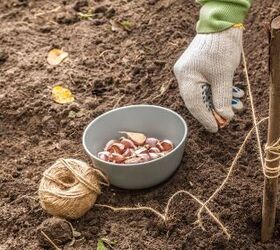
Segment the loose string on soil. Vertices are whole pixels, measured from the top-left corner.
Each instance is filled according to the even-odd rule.
[[[221,221],[214,214],[207,206],[208,203],[213,200],[220,190],[221,191],[226,184],[238,160],[242,153],[247,142],[251,136],[257,126],[258,126],[268,119],[268,117],[261,120],[249,131],[244,140],[231,165],[227,174],[223,182],[214,192],[208,199],[206,202],[203,202],[194,195],[189,192],[185,190],[180,190],[173,194],[168,200],[163,214],[156,210],[150,207],[134,207],[136,208],[128,207],[113,207],[108,205],[98,204],[94,205],[100,207],[108,208],[114,211],[150,211],[152,212],[164,221],[167,222],[168,218],[169,211],[171,204],[175,197],[181,194],[186,194],[194,200],[202,207],[198,210],[197,219],[194,224],[198,224],[198,226],[204,230],[203,224],[201,216],[203,209],[207,210],[206,211],[218,225],[224,233],[229,240],[231,237],[227,229]]]
[[[198,214],[198,222],[200,226],[202,224],[201,215],[205,206],[211,201],[212,201],[219,191],[223,189],[227,182],[239,157],[241,154],[246,143],[254,129],[256,134],[259,153],[260,158],[263,171],[264,175],[266,173],[264,165],[262,148],[261,145],[261,141],[258,126],[261,122],[259,124],[257,121],[253,95],[250,81],[248,71],[247,62],[245,54],[244,47],[242,47],[242,55],[244,70],[247,85],[251,108],[254,127],[250,130],[242,144],[233,161],[226,177],[222,183],[207,200],[201,208],[199,209]],[[265,120],[268,119],[267,117]]]
[[[266,145],[264,150],[265,156],[265,160],[264,160],[260,136],[258,126],[268,119],[268,117],[264,118],[259,121],[257,121],[250,81],[248,75],[247,64],[245,56],[244,49],[242,49],[242,53],[245,75],[247,83],[253,118],[254,126],[247,134],[238,151],[233,160],[226,176],[222,182],[209,198],[204,202],[194,195],[185,190],[180,190],[173,194],[168,200],[163,213],[151,207],[146,206],[130,207],[114,207],[104,204],[94,204],[98,207],[108,208],[114,211],[148,211],[153,213],[166,223],[169,218],[169,210],[174,199],[181,194],[187,195],[193,199],[200,207],[197,214],[197,219],[194,223],[203,230],[204,230],[202,218],[202,213],[205,209],[207,213],[221,229],[228,239],[231,237],[227,229],[218,217],[208,208],[208,204],[212,201],[225,186],[227,183],[239,158],[243,152],[246,144],[254,131],[256,133],[258,149],[264,175],[268,178],[277,178],[280,174],[280,166],[277,168],[270,168],[266,166],[265,162],[280,161],[280,139],[271,145]],[[86,178],[83,173],[77,172],[75,168],[65,160],[61,158],[60,163],[65,167],[73,174],[78,182],[82,184],[82,187],[86,188],[86,194],[90,190],[98,195],[100,192],[99,186],[93,186]],[[94,170],[105,182],[99,180],[99,184],[108,185],[106,176],[104,176],[99,170],[95,169]],[[44,177],[55,183],[62,185],[63,183],[55,178],[44,172]],[[68,198],[64,194],[60,194],[59,198]],[[267,159],[267,154],[273,155],[273,158]],[[51,190],[44,190],[48,193],[52,193]],[[77,192],[74,196],[77,196]],[[84,198],[84,195],[80,196]]]
[[[268,117],[264,118],[259,121],[257,119],[248,71],[244,48],[242,48],[242,56],[243,60],[245,77],[247,82],[254,126],[247,134],[232,162],[225,178],[222,182],[212,194],[205,202],[201,201],[198,197],[185,190],[180,190],[173,194],[168,200],[163,213],[151,207],[146,206],[130,207],[114,207],[104,204],[94,204],[98,207],[108,208],[114,211],[150,211],[165,222],[167,222],[169,218],[169,212],[172,202],[178,195],[183,194],[187,195],[193,199],[200,207],[197,214],[197,219],[194,223],[203,230],[204,230],[202,218],[202,213],[205,209],[208,215],[216,222],[228,239],[231,237],[227,229],[217,216],[208,208],[208,204],[212,201],[225,186],[227,183],[239,158],[243,152],[246,144],[254,131],[255,131],[257,140],[258,149],[264,176],[270,179],[280,177],[280,165],[276,168],[270,168],[266,166],[265,162],[272,162],[280,160],[280,137],[276,142],[271,145],[266,145],[264,150],[265,158],[264,160],[260,136],[258,126],[268,119]],[[100,181],[92,186],[92,182],[87,180],[85,173],[77,171],[77,169],[64,159],[60,159],[61,170],[65,171],[65,167],[75,177],[75,181],[77,181],[81,184],[81,188],[85,189],[83,194],[82,190],[73,194],[69,193],[57,193],[57,189],[45,188],[41,185],[41,192],[53,195],[57,198],[61,199],[68,198],[69,196],[78,198],[78,196],[83,198],[86,195],[94,193],[95,196],[93,200],[90,196],[90,203],[94,203],[98,194],[100,194],[99,184],[107,185],[109,184],[107,178],[99,170],[94,169],[95,173],[101,177],[105,182],[96,179],[95,182]],[[52,183],[66,187],[71,187],[72,183],[66,185],[57,178],[46,172],[43,176]],[[88,205],[82,212],[83,213],[88,209]],[[77,216],[71,213],[70,212],[69,216]],[[266,158],[269,153],[270,159]],[[59,174],[57,177],[61,176],[61,173],[54,173]],[[62,199],[63,205],[66,201]],[[55,214],[57,211],[53,211]]]
[[[263,173],[267,178],[276,178],[280,176],[280,164],[278,168],[268,168],[265,164],[266,161],[276,161],[280,160],[280,138],[274,144],[270,145],[266,145],[264,151],[266,156],[269,153],[275,155],[275,158],[269,160],[265,157],[264,161],[263,153],[261,143],[260,135],[258,127],[265,121],[267,121],[269,117],[264,118],[259,121],[257,119],[251,85],[248,73],[247,63],[245,55],[244,48],[242,48],[242,56],[243,60],[245,77],[247,83],[252,114],[254,126],[247,134],[245,138],[233,160],[231,165],[225,178],[221,184],[205,202],[203,202],[194,195],[189,192],[185,190],[180,190],[175,193],[168,199],[167,204],[165,208],[164,213],[160,213],[160,212],[150,207],[118,207],[120,208],[109,206],[110,205],[95,204],[95,206],[108,208],[114,211],[135,211],[144,210],[152,212],[164,221],[166,222],[168,219],[169,210],[172,202],[178,194],[186,194],[194,200],[201,206],[197,214],[197,222],[198,226],[204,230],[201,214],[205,208],[207,213],[211,216],[225,234],[229,240],[231,237],[227,229],[224,225],[213,213],[207,206],[216,196],[224,187],[228,181],[231,174],[239,158],[243,152],[246,144],[249,139],[254,131],[255,131],[257,139],[258,150],[262,167]]]
[[[114,207],[107,205],[99,204],[95,204],[95,206],[100,207],[108,208],[114,211],[150,211],[156,215],[160,218],[165,222],[169,221],[168,220],[169,211],[171,204],[171,203],[174,199],[174,198],[180,194],[186,194],[196,201],[199,205],[203,206],[204,204],[203,202],[194,195],[189,192],[185,190],[179,190],[170,197],[165,208],[164,213],[160,213],[160,212],[150,207],[143,206],[137,207]],[[226,228],[223,224],[214,214],[206,205],[205,207],[206,211],[221,228],[228,238],[230,238],[230,234],[228,232]],[[198,225],[200,226],[204,229],[202,225]]]
[[[233,161],[226,177],[222,183],[214,192],[203,205],[199,210],[197,215],[198,219],[197,222],[202,228],[202,223],[201,214],[203,210],[208,203],[213,200],[218,193],[226,184],[231,174],[236,163],[240,156],[243,150],[254,129],[256,134],[259,153],[261,164],[264,176],[271,179],[276,178],[280,176],[280,165],[276,168],[270,168],[266,166],[265,162],[270,161],[278,161],[280,158],[280,138],[272,145],[266,145],[265,150],[265,154],[270,153],[277,156],[271,160],[268,160],[266,156],[265,161],[264,161],[259,130],[258,128],[261,123],[269,119],[269,117],[264,118],[259,121],[257,121],[255,108],[251,85],[248,72],[247,62],[245,54],[244,47],[242,47],[242,56],[246,81],[247,83],[250,102],[251,107],[254,126],[249,132],[245,138],[235,157]]]
[[[260,136],[257,124],[257,121],[255,108],[251,85],[248,72],[247,62],[245,54],[244,48],[242,45],[242,57],[244,69],[245,76],[248,89],[249,96],[251,108],[253,121],[256,131],[257,142],[259,153],[260,158],[263,169],[264,168],[264,164],[263,155],[262,149]]]

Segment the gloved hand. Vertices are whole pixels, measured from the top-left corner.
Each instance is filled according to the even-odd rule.
[[[215,111],[222,117],[228,120],[232,119],[234,113],[232,109],[233,87],[233,79],[234,73],[240,62],[242,47],[242,41],[243,29],[237,28],[231,28],[221,32],[206,34],[197,34],[187,49],[179,59],[174,66],[174,72],[178,82],[181,95],[188,109],[197,120],[210,132],[218,132],[218,125],[213,115],[211,108],[207,103],[208,99],[205,93],[205,82],[211,86],[212,100]]]

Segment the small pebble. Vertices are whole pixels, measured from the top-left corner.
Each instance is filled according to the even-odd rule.
[[[148,0],[148,4],[150,5],[154,5],[158,0]]]
[[[60,13],[58,14],[55,19],[57,23],[62,24],[64,24],[69,25],[74,23],[78,21],[79,21],[79,19],[77,15],[71,12],[67,11],[68,12]]]
[[[98,26],[103,24],[107,22],[106,21],[105,19],[93,19],[91,22],[92,24]]]
[[[53,29],[53,27],[48,25],[44,25],[46,26],[41,26],[39,29],[40,32],[44,33],[48,33],[52,31]]]
[[[103,5],[96,7],[93,11],[93,13],[106,13],[108,9],[107,8],[105,5]]]
[[[3,50],[0,49],[0,64],[2,64],[6,62],[9,56],[8,57],[8,53]]]
[[[107,11],[105,15],[106,15],[107,18],[110,18],[114,16],[116,12],[116,10],[112,7],[110,7]]]
[[[78,12],[81,12],[83,8],[88,7],[88,0],[79,0],[77,1],[76,1],[73,7],[74,10]]]
[[[80,109],[81,109],[79,104],[75,102],[71,103],[69,106],[69,110],[76,112],[80,111]]]

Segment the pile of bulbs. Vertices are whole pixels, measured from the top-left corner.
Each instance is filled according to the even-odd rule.
[[[122,137],[118,140],[110,140],[106,145],[103,151],[98,153],[98,157],[102,160],[115,163],[122,164],[135,164],[150,161],[161,157],[172,151],[173,147],[173,143],[169,140],[161,140],[154,138],[150,137],[147,138],[144,134],[131,132],[119,132],[126,135],[128,137]]]

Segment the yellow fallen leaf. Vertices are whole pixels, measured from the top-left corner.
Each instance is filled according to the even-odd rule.
[[[132,27],[133,29],[133,24],[129,21],[127,20],[125,20],[121,22],[121,24],[125,30],[130,31],[131,31]]]
[[[68,53],[63,51],[59,49],[54,49],[50,50],[48,54],[47,61],[50,65],[57,65],[61,63],[64,59],[68,57]]]
[[[64,104],[73,102],[75,99],[73,95],[70,90],[61,86],[54,86],[52,90],[52,96],[54,101],[61,104]]]

